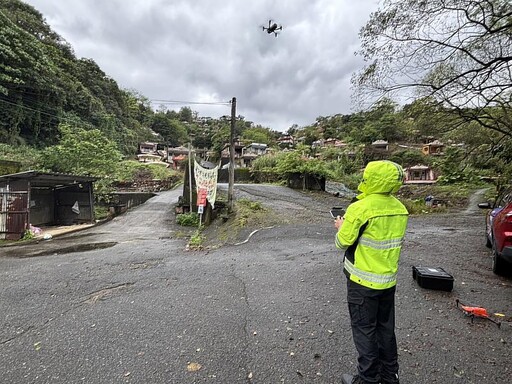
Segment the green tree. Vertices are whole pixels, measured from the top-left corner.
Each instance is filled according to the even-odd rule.
[[[404,167],[408,167],[416,165],[431,165],[431,157],[428,157],[418,150],[412,150],[404,150],[398,151],[392,154],[389,158],[389,160],[396,162]]]
[[[191,109],[190,107],[182,107],[179,112],[178,115],[180,121],[183,122],[192,123],[194,120],[194,113]]]
[[[276,173],[283,175],[283,176],[295,173],[299,173],[302,175],[309,174],[324,177],[329,177],[331,174],[324,161],[316,158],[309,158],[305,156],[298,151],[293,151],[284,154],[278,158],[278,162],[275,169]]]
[[[461,148],[451,147],[447,148],[443,157],[436,160],[434,166],[440,170],[441,175],[438,180],[439,183],[449,184],[470,181],[474,181],[476,176],[472,169],[468,167],[468,163],[464,160],[466,155]]]
[[[151,137],[148,127],[153,115],[150,103],[143,97],[120,89],[115,81],[104,73],[92,59],[77,59],[70,45],[49,27],[40,13],[31,6],[19,0],[0,0],[0,141],[13,144],[28,144],[39,148],[55,143],[58,139],[58,127],[60,123],[75,124],[83,128],[94,126],[103,131],[108,137],[116,142],[124,153],[133,154],[137,146],[135,142]]]
[[[80,175],[87,175],[109,179],[113,179],[116,169],[123,156],[118,149],[116,143],[108,138],[98,129],[87,130],[79,128],[75,128],[68,125],[64,124],[59,127],[61,134],[61,139],[59,144],[48,147],[43,151],[42,160],[42,166],[50,171]]]
[[[52,115],[42,115],[39,111],[39,107],[45,105],[54,105],[60,94],[56,84],[58,84],[56,68],[48,58],[47,52],[37,39],[23,29],[9,18],[8,14],[0,6],[0,126],[3,132],[1,138],[4,142],[13,144],[27,142],[34,144],[42,135],[44,131],[54,132],[56,127],[51,121]],[[27,19],[41,17],[33,8],[24,5],[15,15],[28,14]],[[2,5],[18,10],[13,6],[21,2],[9,1]]]
[[[177,120],[172,120],[168,118],[165,112],[158,112],[154,114],[150,127],[153,131],[161,135],[165,142],[172,146],[177,146],[182,144],[188,140],[187,133],[186,129],[182,123]]]
[[[269,130],[262,127],[253,127],[244,130],[242,135],[242,139],[249,143],[255,142],[256,143],[266,144],[270,144],[272,139]]]
[[[369,63],[352,78],[359,96],[368,96],[370,91],[376,95],[392,95],[407,90],[414,91],[421,95],[430,97],[465,121],[477,121],[483,126],[510,136],[512,132],[511,118],[512,110],[512,72],[509,65],[512,60],[512,3],[508,0],[387,0],[379,10],[371,15],[370,19],[360,32],[362,49],[359,53]]]

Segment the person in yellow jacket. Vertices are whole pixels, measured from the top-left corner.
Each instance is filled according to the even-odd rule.
[[[344,251],[344,272],[347,277],[347,298],[354,343],[358,353],[358,371],[356,375],[343,374],[342,380],[343,384],[370,383],[399,383],[397,346],[395,334],[395,292],[399,259],[408,221],[408,212],[404,205],[393,195],[403,183],[404,173],[401,166],[391,161],[375,161],[367,163],[363,175],[363,180],[358,187],[361,194],[356,197],[356,201],[349,205],[344,216],[335,218],[336,235],[335,240],[336,247]]]

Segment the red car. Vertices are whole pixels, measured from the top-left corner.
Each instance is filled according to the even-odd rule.
[[[492,249],[492,256],[493,260],[492,269],[494,273],[501,275],[505,274],[511,267],[512,263],[512,189],[509,189],[497,199],[495,204],[485,203],[478,204],[479,208],[489,209],[486,219],[486,245]]]

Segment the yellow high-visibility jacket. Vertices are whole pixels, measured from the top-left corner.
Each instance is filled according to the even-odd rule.
[[[363,176],[363,181],[358,188],[362,193],[357,201],[349,205],[344,216],[344,221],[336,235],[335,241],[336,247],[345,250],[344,267],[344,272],[350,280],[369,288],[376,289],[385,289],[396,285],[396,279],[400,254],[406,230],[408,218],[408,212],[404,205],[391,194],[398,190],[403,181],[403,170],[399,165],[390,161],[375,161],[369,163],[365,169]]]

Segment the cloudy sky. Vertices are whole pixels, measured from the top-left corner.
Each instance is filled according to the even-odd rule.
[[[353,53],[359,48],[358,32],[378,6],[379,0],[263,0],[253,1],[231,0],[24,0],[43,14],[48,24],[72,46],[77,57],[92,58],[107,75],[113,78],[122,88],[135,90],[151,100],[156,107],[161,104],[160,100],[186,103],[182,104],[167,104],[169,108],[177,110],[183,106],[189,106],[201,116],[219,117],[230,114],[230,106],[200,104],[229,101],[233,97],[237,97],[237,114],[252,122],[280,131],[285,131],[294,124],[301,126],[313,123],[317,117],[353,112],[350,97],[350,80],[352,73],[362,66],[362,59]],[[284,27],[277,38],[262,31],[262,25],[268,25],[270,18]]]

